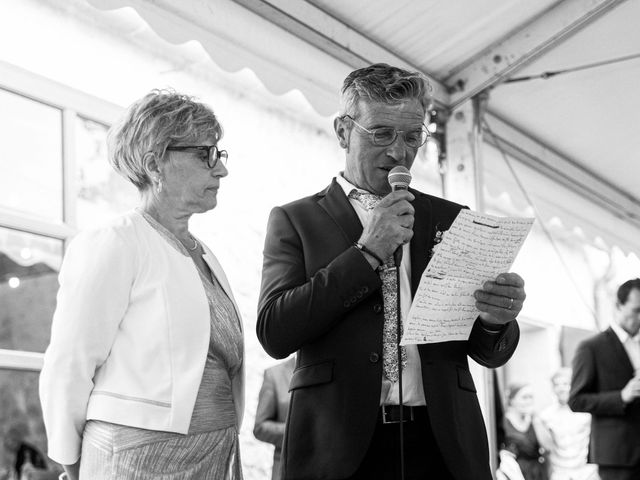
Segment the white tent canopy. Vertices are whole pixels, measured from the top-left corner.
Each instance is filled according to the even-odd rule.
[[[444,109],[457,107],[477,93],[489,91],[487,124],[495,135],[484,134],[486,143],[505,152],[522,167],[522,182],[539,211],[546,212],[543,222],[558,217],[570,228],[578,227],[593,240],[599,237],[609,246],[617,245],[627,252],[640,253],[640,198],[635,187],[640,174],[640,136],[636,134],[640,118],[640,96],[636,86],[640,73],[640,0],[584,0],[544,1],[436,0],[415,1],[353,0],[346,2],[331,0],[183,0],[86,0],[95,7],[107,10],[130,7],[162,37],[175,44],[197,39],[217,64],[231,72],[250,67],[270,91],[280,94],[298,88],[320,114],[335,113],[341,81],[351,69],[379,61],[422,71],[432,81],[435,104]],[[485,181],[490,191],[503,189],[513,198],[520,196],[513,181],[489,166]],[[577,68],[577,70],[540,79],[539,74]],[[113,12],[133,22],[130,9]],[[524,81],[507,81],[526,76],[534,77]]]

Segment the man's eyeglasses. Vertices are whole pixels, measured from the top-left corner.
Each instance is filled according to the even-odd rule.
[[[344,117],[348,117],[357,127],[371,136],[373,144],[377,146],[387,146],[392,144],[396,139],[399,133],[401,133],[405,144],[411,148],[418,148],[425,144],[430,135],[427,129],[423,124],[420,129],[408,130],[398,130],[392,127],[381,127],[372,129],[368,129],[357,122],[349,115],[344,115]]]
[[[226,150],[220,150],[214,145],[210,146],[170,146],[165,149],[168,151],[191,151],[202,152],[201,159],[206,162],[207,166],[211,169],[215,168],[220,160],[225,167],[227,165],[228,153]],[[205,153],[207,157],[204,157]]]

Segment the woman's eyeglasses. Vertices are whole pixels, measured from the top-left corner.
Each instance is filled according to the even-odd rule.
[[[228,153],[226,150],[220,150],[214,145],[209,146],[170,146],[165,149],[168,151],[193,151],[206,152],[206,158],[201,159],[206,162],[207,166],[211,169],[215,168],[220,160],[225,167],[227,165]]]

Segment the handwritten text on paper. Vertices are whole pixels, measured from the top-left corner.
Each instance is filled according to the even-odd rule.
[[[424,272],[404,326],[401,344],[432,343],[467,339],[479,312],[475,307],[474,291],[480,288],[485,281],[495,279],[498,274],[509,270],[533,224],[533,218],[499,217],[462,210],[444,236],[442,242],[436,246],[433,257]]]

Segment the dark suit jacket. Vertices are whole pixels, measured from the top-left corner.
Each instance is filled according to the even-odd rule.
[[[269,220],[265,245],[262,283],[257,325],[258,337],[267,352],[278,359],[298,350],[296,368],[290,386],[292,393],[283,449],[283,479],[338,479],[353,474],[363,459],[376,424],[381,390],[383,310],[379,276],[353,244],[361,235],[363,227],[340,186],[334,180],[327,190],[273,210]],[[490,479],[487,438],[473,380],[468,368],[467,354],[484,366],[496,367],[505,363],[515,350],[519,336],[518,323],[512,322],[497,334],[488,333],[476,322],[469,340],[419,346],[424,387],[433,431],[449,468],[457,480],[475,480]],[[411,242],[411,288],[414,295],[429,258],[436,231],[448,229],[462,206],[411,189],[416,198],[413,202],[415,210],[414,236]]]
[[[280,480],[280,460],[290,396],[289,387],[296,360],[292,357],[286,361],[265,370],[263,383],[260,390],[253,433],[256,438],[262,441],[275,445],[272,473],[272,480]]]
[[[573,361],[573,373],[569,404],[573,411],[592,413],[592,421],[589,458],[590,462],[605,466],[631,467],[640,465],[640,400],[636,399],[626,406],[621,397],[621,391],[635,373],[625,348],[613,330],[608,329],[584,341],[578,346]]]

